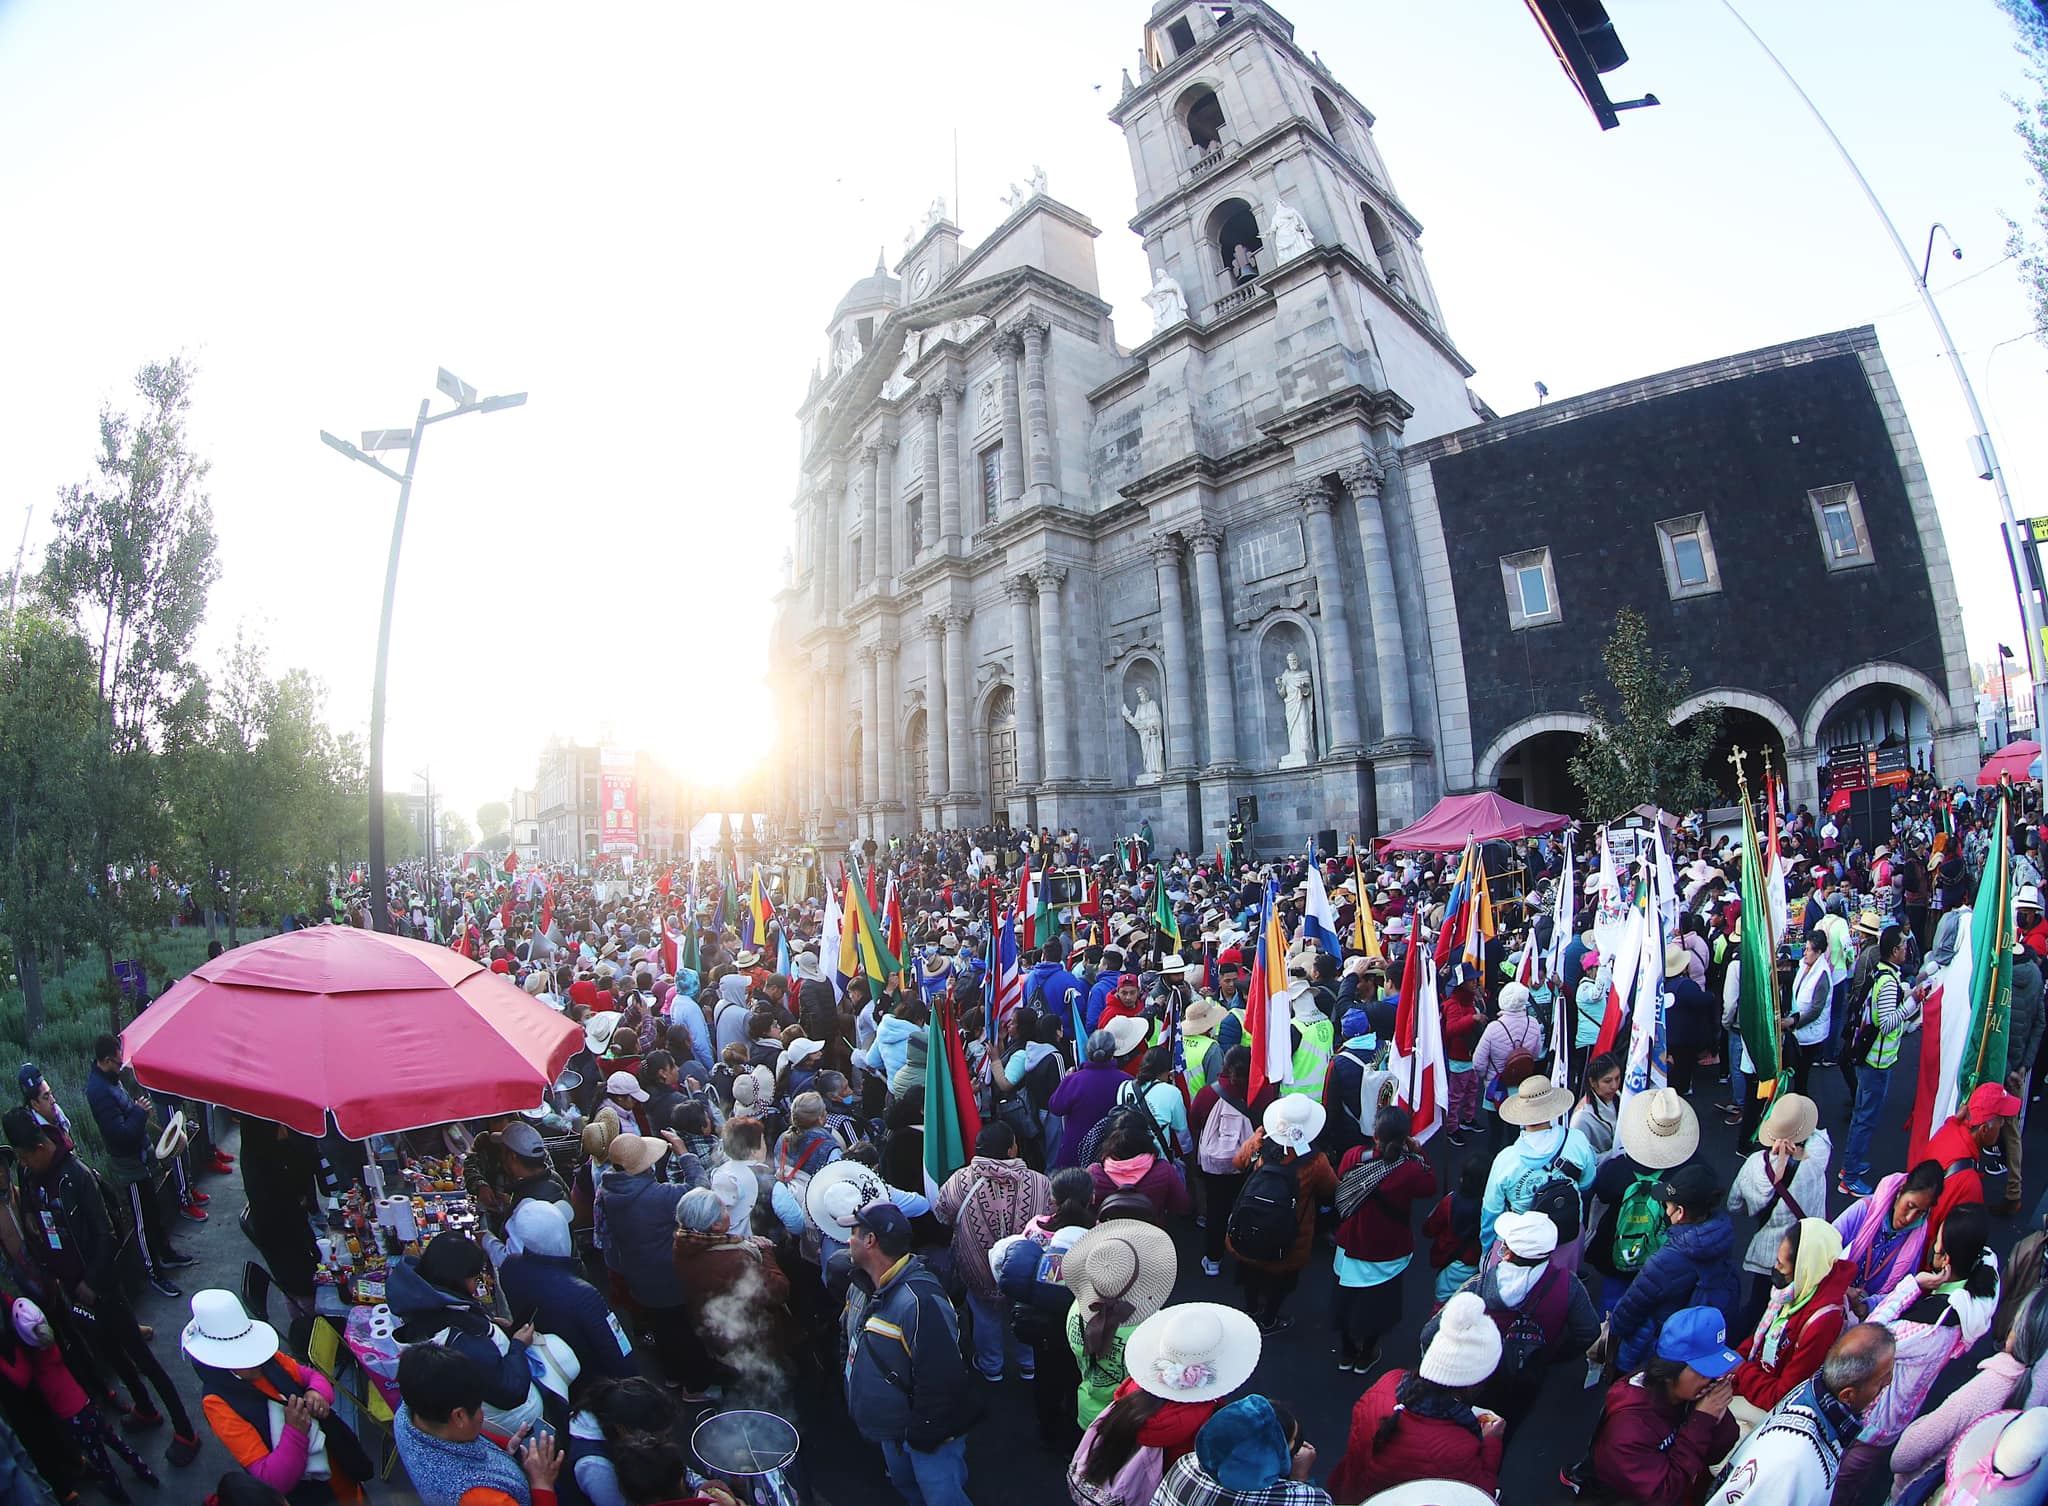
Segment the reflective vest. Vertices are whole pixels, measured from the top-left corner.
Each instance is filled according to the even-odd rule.
[[[1866,1053],[1865,1064],[1878,1069],[1889,1068],[1895,1064],[1906,1029],[1909,997],[1898,971],[1891,964],[1879,963],[1874,970],[1865,1003],[1865,1008],[1873,1024],[1879,1026],[1874,1041]],[[1897,1023],[1889,1030],[1882,1028],[1876,1009],[1877,993],[1888,977],[1897,988],[1898,1000],[1896,1015]]]
[[[1301,1038],[1291,1061],[1288,1081],[1281,1090],[1282,1096],[1301,1094],[1321,1095],[1331,1057],[1334,1053],[1334,1027],[1327,1018],[1315,1015],[1294,1023]]]
[[[1199,1093],[1208,1081],[1206,1058],[1215,1045],[1213,1036],[1185,1035],[1184,1040],[1187,1090],[1191,1096]]]

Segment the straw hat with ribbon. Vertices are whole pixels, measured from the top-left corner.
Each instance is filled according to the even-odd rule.
[[[804,1210],[810,1223],[829,1237],[845,1242],[860,1209],[889,1198],[888,1187],[874,1170],[858,1162],[841,1160],[827,1165],[813,1175],[805,1191]]]
[[[1262,1127],[1268,1140],[1298,1154],[1306,1154],[1327,1122],[1327,1110],[1311,1096],[1297,1094],[1277,1099],[1266,1108],[1262,1116]]]
[[[1498,1111],[1502,1122],[1524,1127],[1548,1124],[1563,1117],[1570,1112],[1575,1102],[1574,1096],[1568,1088],[1553,1085],[1549,1077],[1541,1073],[1534,1073],[1522,1080],[1514,1092],[1503,1100]]]
[[[1788,1146],[1794,1159],[1804,1159],[1806,1143],[1818,1127],[1818,1109],[1814,1099],[1797,1093],[1786,1093],[1775,1097],[1758,1130],[1759,1143],[1774,1150]]]
[[[1621,1111],[1617,1135],[1623,1150],[1638,1164],[1649,1170],[1673,1169],[1691,1159],[1699,1144],[1699,1124],[1692,1106],[1673,1089],[1668,1087],[1632,1094]]]
[[[1118,1331],[1155,1314],[1170,1295],[1177,1275],[1177,1257],[1172,1237],[1156,1225],[1137,1220],[1117,1219],[1095,1226],[1074,1243],[1062,1261],[1063,1280],[1074,1294],[1076,1312],[1081,1314],[1086,1352],[1097,1357],[1105,1354]]]
[[[1242,1310],[1216,1303],[1190,1302],[1161,1309],[1141,1322],[1125,1343],[1125,1361],[1129,1376],[1142,1391],[1165,1400],[1187,1402],[1212,1401],[1228,1395],[1249,1380],[1258,1363],[1263,1342],[1254,1320]]]

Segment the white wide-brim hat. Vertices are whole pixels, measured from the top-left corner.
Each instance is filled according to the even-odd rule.
[[[1171,1401],[1198,1402],[1226,1397],[1248,1381],[1258,1364],[1262,1343],[1256,1323],[1248,1314],[1236,1308],[1209,1302],[1188,1302],[1163,1308],[1139,1323],[1126,1341],[1124,1354],[1128,1376],[1146,1393]]]
[[[594,1055],[603,1056],[608,1049],[620,1021],[620,1015],[614,1010],[591,1015],[584,1025],[585,1043],[588,1050]]]
[[[1268,1139],[1299,1154],[1307,1151],[1325,1126],[1327,1114],[1322,1104],[1307,1095],[1298,1094],[1279,1098],[1267,1106],[1262,1117],[1262,1126]]]
[[[889,1198],[888,1187],[877,1172],[861,1163],[841,1160],[829,1164],[813,1175],[805,1191],[804,1212],[811,1225],[827,1235],[845,1242],[860,1209]]]
[[[190,1135],[188,1123],[182,1109],[177,1109],[164,1129],[155,1145],[155,1155],[158,1160],[170,1160],[181,1153],[189,1141]]]
[[[194,1293],[191,1302],[193,1317],[180,1335],[183,1351],[199,1364],[226,1370],[250,1369],[263,1364],[279,1351],[277,1331],[266,1322],[249,1316],[237,1295],[224,1289],[207,1289]]]
[[[1424,1479],[1407,1481],[1366,1499],[1363,1506],[1494,1506],[1494,1497],[1483,1490],[1461,1481],[1444,1479]]]
[[[1117,1056],[1121,1057],[1145,1043],[1149,1036],[1151,1028],[1149,1022],[1141,1017],[1129,1016],[1117,1016],[1100,1027],[1108,1031],[1115,1040]]]

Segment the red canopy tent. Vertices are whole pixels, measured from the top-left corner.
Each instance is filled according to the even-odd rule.
[[[340,1132],[351,1139],[532,1108],[585,1038],[582,1029],[498,974],[448,948],[349,927],[324,926],[281,934],[225,952],[174,985],[123,1033],[124,1054],[142,1085],[281,1122],[310,1135],[322,1134],[330,1111]]]
[[[2039,742],[2020,738],[1998,750],[1982,766],[1976,782],[1981,786],[1993,786],[1999,783],[2002,776],[2010,775],[2015,783],[2024,784],[2031,781],[2030,766],[2043,749]]]
[[[1560,831],[1572,822],[1570,817],[1529,808],[1490,791],[1442,798],[1421,820],[1404,829],[1374,840],[1375,851],[1462,851],[1472,841],[1516,840],[1537,834]]]

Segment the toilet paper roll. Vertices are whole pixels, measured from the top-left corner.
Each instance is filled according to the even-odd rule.
[[[393,1215],[391,1227],[400,1241],[409,1241],[417,1237],[418,1229],[412,1202],[405,1198],[393,1198]]]

